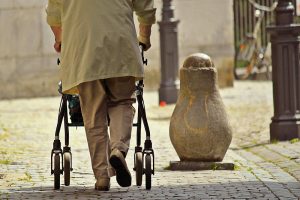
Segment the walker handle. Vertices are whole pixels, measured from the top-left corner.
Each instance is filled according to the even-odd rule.
[[[141,52],[142,60],[143,64],[147,66],[148,64],[148,59],[145,59],[144,52],[145,47],[146,45],[142,43],[139,43],[140,50]]]

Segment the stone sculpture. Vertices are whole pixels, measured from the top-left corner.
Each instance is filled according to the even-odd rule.
[[[231,142],[232,136],[232,132],[222,100],[218,90],[217,81],[217,71],[210,57],[204,54],[198,53],[192,55],[186,59],[180,71],[180,91],[176,106],[172,115],[170,125],[170,139],[181,161],[192,161],[217,162],[222,161]]]

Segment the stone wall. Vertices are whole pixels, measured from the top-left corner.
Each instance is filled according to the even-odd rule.
[[[57,68],[55,64],[55,60],[57,56],[53,53],[50,33],[46,27],[44,9],[47,0],[0,0],[0,24],[1,28],[0,39],[0,98],[29,97],[44,96],[56,94],[57,76]]]
[[[0,37],[0,99],[46,96],[57,94],[57,84],[58,80],[56,60],[58,56],[53,49],[53,37],[50,30],[45,21],[45,6],[48,0],[0,0],[0,24],[1,28]],[[233,23],[232,0],[174,0],[175,12],[176,18],[181,20],[178,29],[179,33],[180,61],[180,65],[189,54],[197,52],[204,52],[212,57],[219,71],[219,81],[221,86],[232,85],[233,36]],[[159,74],[160,60],[158,24],[153,27],[152,49],[147,54],[150,64],[146,71],[146,89],[157,89],[159,84]],[[154,0],[158,9],[157,17],[159,21],[161,17],[161,0]]]
[[[219,78],[219,85],[222,87],[233,86],[233,68],[234,46],[233,1],[231,0],[173,0],[173,4],[175,9],[175,17],[180,20],[178,27],[179,53],[179,63],[181,67],[186,57],[193,53],[202,52],[209,55],[214,62],[218,70]],[[149,59],[152,67],[160,66],[159,33],[159,28],[157,24],[154,28],[152,43],[153,45],[152,50],[148,54]],[[154,0],[158,9],[157,17],[158,21],[161,19],[161,12],[162,0]],[[145,81],[153,82],[160,81],[149,75],[154,80],[147,80],[147,76]],[[155,74],[153,72],[149,74]]]

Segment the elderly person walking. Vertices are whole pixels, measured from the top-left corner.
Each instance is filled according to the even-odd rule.
[[[123,187],[131,186],[131,175],[126,163],[125,158],[129,148],[133,118],[135,111],[132,105],[135,101],[135,81],[143,78],[144,71],[139,48],[139,43],[143,44],[145,50],[150,48],[151,27],[155,20],[155,9],[152,0],[48,0],[47,15],[47,21],[56,37],[54,47],[57,52],[61,52],[61,58],[60,77],[62,81],[63,93],[68,94],[79,94],[93,171],[96,179],[95,190],[106,191],[110,189],[110,178],[116,174],[117,183]],[[138,17],[139,27],[139,37],[136,33],[133,16],[134,11]],[[110,119],[110,137],[108,133],[108,115]]]

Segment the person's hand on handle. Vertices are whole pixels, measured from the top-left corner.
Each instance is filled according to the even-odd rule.
[[[150,39],[151,33],[151,26],[153,25],[148,25],[140,24],[139,27],[139,34],[138,38],[139,42],[143,47],[144,49],[142,50],[146,51],[151,47],[151,43]]]
[[[62,28],[60,27],[51,26],[52,32],[54,33],[55,39],[54,48],[56,51],[56,52],[60,53],[61,51],[61,42]]]
[[[56,52],[60,53],[61,51],[61,42],[55,41],[54,48],[56,51]]]

